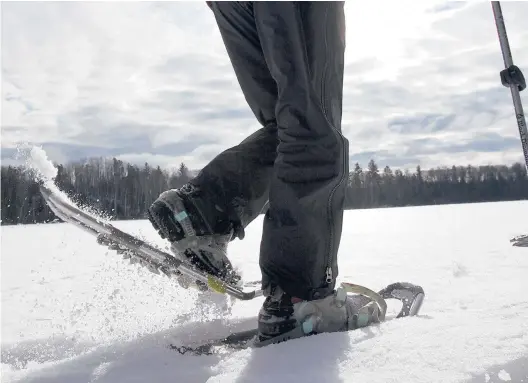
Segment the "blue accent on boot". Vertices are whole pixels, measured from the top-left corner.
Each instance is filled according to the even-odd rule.
[[[313,330],[313,322],[312,318],[310,318],[308,319],[302,323],[302,328],[304,333],[307,334],[311,333]]]
[[[369,323],[369,314],[367,313],[359,313],[358,316],[357,323],[359,327],[364,327],[368,325]]]
[[[179,222],[180,222],[187,218],[188,216],[186,211],[183,211],[179,213],[174,215],[176,220]]]

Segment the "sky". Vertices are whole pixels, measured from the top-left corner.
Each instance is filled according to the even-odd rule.
[[[1,133],[2,164],[11,164],[20,144],[40,144],[54,162],[61,163],[92,157],[113,157],[139,164],[148,163],[170,169],[183,162],[192,169],[199,169],[223,150],[235,145],[260,127],[246,104],[223,44],[212,13],[203,1],[192,2],[2,2],[1,7],[2,94]],[[406,168],[463,165],[509,164],[524,161],[510,91],[501,85],[499,73],[504,67],[490,2],[383,1],[348,1],[345,5],[347,32],[342,129],[350,144],[351,170],[355,161],[365,167],[371,158],[381,167]],[[501,2],[514,61],[528,77],[528,2]],[[528,100],[526,90],[520,94],[526,106]]]

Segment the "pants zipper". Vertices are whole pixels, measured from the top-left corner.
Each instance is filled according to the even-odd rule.
[[[333,188],[327,201],[327,209],[329,228],[329,245],[328,250],[325,256],[325,282],[329,285],[333,282],[332,255],[334,248],[334,227],[335,229],[332,205],[334,194],[341,185],[346,177],[346,162],[348,155],[348,148],[345,144],[345,139],[341,132],[335,128],[335,126],[328,120],[327,111],[325,103],[325,82],[326,78],[327,62],[325,62],[321,87],[321,105],[324,117],[326,121],[340,140],[341,146],[343,152],[341,160],[342,160],[341,176],[338,183]],[[325,31],[325,51],[327,51],[328,46],[326,36],[326,29]],[[327,22],[327,12],[325,9],[325,16],[324,21]]]

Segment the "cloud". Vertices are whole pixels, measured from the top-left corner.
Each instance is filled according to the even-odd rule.
[[[442,130],[448,128],[455,118],[455,114],[443,115],[436,114],[436,115],[409,116],[397,117],[388,122],[388,129],[393,132],[405,134],[405,133],[416,132],[430,133]]]
[[[390,40],[405,41],[399,49],[384,53],[382,48],[369,67],[369,60],[360,54],[347,65],[348,80],[345,85],[344,129],[351,142],[351,160],[361,160],[364,165],[369,157],[393,166],[446,165],[473,161],[484,164],[488,163],[522,161],[522,153],[509,90],[501,85],[499,75],[504,66],[490,5],[486,3],[459,3],[454,7],[415,5],[426,10],[418,19],[413,19],[414,37],[406,28],[401,32],[398,28],[403,21],[397,21],[397,15],[410,5],[399,2],[386,12],[394,16],[390,28],[382,28],[373,40],[381,43],[383,31],[391,34]],[[522,21],[528,14],[528,3],[506,3],[503,7],[515,63],[522,68],[528,68],[528,35]],[[378,25],[386,22],[383,18]],[[371,36],[364,32],[362,36]]]
[[[173,166],[185,161],[192,169],[201,167],[223,150],[238,143],[259,127],[241,92],[211,11],[203,2],[139,2],[135,3],[85,2],[12,2],[2,4],[2,162],[11,156],[17,143],[27,141],[43,145],[52,159],[63,162],[88,156],[115,156],[141,164],[146,161],[162,166]],[[510,92],[501,85],[499,75],[504,66],[489,2],[391,1],[381,2],[346,2],[347,41],[342,130],[350,140],[350,162],[359,161],[364,167],[372,157],[382,166],[405,167],[463,164],[509,163],[523,160]],[[528,73],[528,30],[524,27],[528,16],[528,2],[504,2],[502,6],[515,64]]]

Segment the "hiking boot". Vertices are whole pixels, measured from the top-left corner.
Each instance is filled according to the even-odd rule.
[[[219,278],[230,284],[237,285],[242,278],[234,270],[232,265],[227,256],[227,246],[236,236],[243,237],[243,230],[239,224],[228,220],[220,209],[215,206],[208,206],[207,200],[198,188],[191,184],[188,184],[179,189],[173,189],[163,192],[150,207],[148,211],[148,218],[161,237],[168,240],[171,244],[171,251],[181,260],[190,263],[200,270]]]
[[[334,293],[322,299],[306,301],[284,294],[279,287],[271,295],[267,297],[258,315],[258,338],[256,344],[258,346],[282,342],[287,340],[320,333],[352,330],[380,322],[379,316],[380,310],[377,304],[369,298],[362,295],[348,295],[343,287],[339,287]]]

